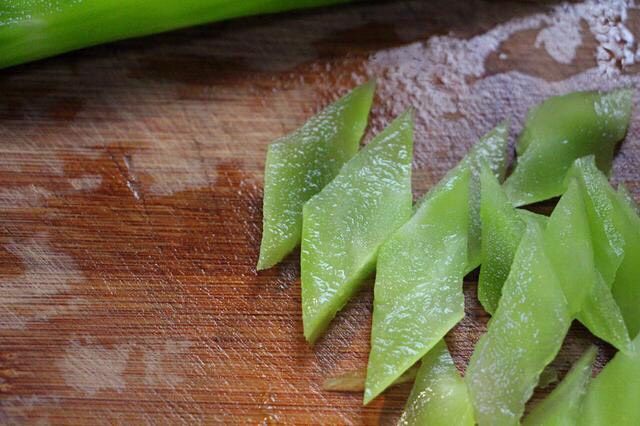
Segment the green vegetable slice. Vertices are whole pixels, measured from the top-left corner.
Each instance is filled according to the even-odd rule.
[[[508,126],[504,121],[481,138],[472,148],[457,167],[469,167],[471,174],[471,180],[469,192],[469,225],[467,265],[465,274],[480,266],[481,252],[481,229],[480,206],[481,202],[480,193],[480,178],[482,165],[486,165],[501,182],[504,178],[507,166]]]
[[[612,288],[613,295],[619,306],[631,337],[635,337],[640,331],[640,286],[638,281],[640,277],[640,219],[634,207],[618,192],[614,194],[616,207],[620,215],[620,228],[625,240],[624,256],[616,275]]]
[[[427,426],[474,425],[473,410],[466,386],[455,366],[444,341],[441,340],[424,357],[406,406],[403,414],[399,422],[400,426],[416,426],[423,425]]]
[[[590,202],[584,200],[585,192],[578,190],[578,183],[574,182],[570,191],[565,194],[554,211],[551,219],[525,211],[519,211],[510,206],[498,183],[489,173],[484,173],[482,183],[482,201],[481,212],[483,223],[483,261],[478,284],[478,298],[487,312],[493,313],[499,301],[502,287],[511,267],[515,252],[525,228],[525,217],[538,220],[540,226],[545,226],[545,221],[550,224],[551,229],[545,232],[545,245],[557,271],[572,312],[592,333],[618,348],[624,348],[629,342],[628,333],[622,315],[609,287],[598,270],[594,266],[593,252],[595,243],[591,242],[591,217],[598,215],[591,204],[591,215],[585,215],[585,210]],[[607,215],[603,215],[607,223],[611,222]],[[574,171],[569,176],[577,176]]]
[[[365,404],[377,396],[408,368],[427,353],[464,315],[464,298],[462,292],[462,280],[465,273],[477,266],[480,243],[479,202],[477,191],[481,164],[486,164],[495,175],[502,176],[506,165],[507,126],[503,123],[487,134],[472,148],[465,158],[425,195],[411,220],[401,228],[382,246],[378,262],[375,288],[373,323],[371,337],[372,346],[369,360],[364,400]],[[467,256],[474,258],[470,263]]]
[[[522,209],[515,209],[519,216],[527,223],[534,223],[543,229],[546,228],[549,218],[548,216],[530,211]]]
[[[509,201],[498,181],[490,170],[483,168],[481,175],[481,201],[480,214],[482,225],[481,254],[482,262],[478,284],[478,299],[486,311],[491,314],[495,313],[501,294],[503,285],[509,273],[517,247],[526,228],[527,223],[531,221],[535,222],[542,227],[546,226],[547,217],[524,210],[515,209]]]
[[[380,245],[397,229],[408,220],[412,212],[411,169],[413,138],[413,122],[411,113],[407,112],[400,116],[344,166],[338,175],[319,193],[313,197],[304,205],[301,258],[302,303],[304,334],[307,340],[312,343],[320,336],[335,315],[358,289],[362,281],[373,271]]]
[[[580,419],[577,424],[584,426],[596,425],[635,426],[640,423],[640,334],[634,340],[628,350],[618,352],[615,356],[592,382],[588,389],[581,412]]]
[[[577,180],[580,185],[588,215],[594,251],[594,262],[600,275],[594,286],[592,299],[587,301],[582,313],[577,316],[593,333],[620,349],[624,348],[629,341],[629,331],[633,337],[640,326],[640,317],[635,308],[640,301],[640,292],[636,283],[636,278],[640,272],[640,251],[638,229],[633,223],[633,211],[627,208],[627,204],[610,185],[606,177],[596,166],[594,158],[590,156],[576,160],[568,176]]]
[[[610,169],[615,145],[625,137],[630,118],[632,103],[632,90],[623,89],[607,93],[595,92],[577,92],[550,98],[529,112],[524,129],[516,147],[518,156],[517,165],[514,171],[505,182],[505,189],[510,200],[517,206],[524,205],[547,199],[562,194],[564,188],[561,182],[575,159],[594,153],[599,168],[608,172]]]
[[[353,370],[325,379],[322,385],[322,390],[334,392],[363,392],[365,388],[366,368],[360,368],[362,369]],[[407,370],[397,379],[393,382],[392,386],[414,382],[420,365],[418,363]]]
[[[356,88],[312,118],[299,129],[269,146],[266,160],[263,217],[263,233],[257,270],[267,269],[279,262],[300,243],[302,224],[302,209],[305,202],[318,192],[337,175],[344,163],[356,154],[360,140],[366,127],[375,87],[372,81]]]
[[[481,337],[471,358],[465,378],[474,405],[476,422],[480,425],[517,425],[527,402],[535,387],[539,376],[546,366],[556,355],[568,330],[571,321],[566,300],[558,278],[545,251],[542,231],[536,223],[529,223],[516,252],[510,273],[503,287],[501,299],[489,325],[487,333]]]
[[[464,297],[462,291],[467,243],[469,186],[470,174],[466,167],[450,174],[431,192],[409,222],[404,225],[382,245],[378,259],[378,266],[374,291],[374,306],[371,345],[363,403],[368,403],[385,389],[407,369],[425,355],[464,315]]]
[[[597,272],[593,263],[593,251],[588,218],[584,202],[577,182],[573,179],[569,184],[568,189],[558,202],[551,215],[544,233],[545,243],[545,250],[554,268],[566,297],[570,314],[574,316],[581,311],[585,300],[592,292],[592,287],[597,278]]]
[[[634,199],[626,187],[621,183],[618,188],[618,195],[622,201],[623,200],[627,207],[631,209],[631,212],[635,212],[635,217],[638,217],[639,212],[639,208]]]
[[[623,317],[619,307],[610,289],[604,281],[600,273],[598,272],[590,294],[585,300],[581,310],[576,317],[580,322],[588,328],[591,333],[619,349],[626,348],[629,343],[629,334]]]
[[[578,180],[584,195],[591,230],[596,266],[602,275],[606,284],[611,287],[624,255],[624,237],[620,230],[619,215],[615,213],[616,207],[613,197],[614,191],[606,177],[597,167],[593,156],[588,156],[576,160],[566,179],[574,178]]]
[[[515,252],[526,227],[525,222],[509,202],[498,181],[487,168],[483,168],[481,175],[481,204],[480,213],[482,225],[482,236],[481,243],[482,263],[480,271],[478,286],[478,299],[486,311],[493,314],[497,308],[503,285],[509,273]]]
[[[573,366],[559,385],[540,403],[534,407],[523,423],[524,426],[571,426],[576,425],[580,414],[581,406],[587,391],[587,387],[591,380],[592,366],[598,350],[592,345]]]

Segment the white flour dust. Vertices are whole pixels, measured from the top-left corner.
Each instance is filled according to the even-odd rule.
[[[129,357],[130,349],[129,345],[124,344],[109,348],[94,343],[88,344],[82,344],[77,341],[72,341],[63,359],[58,362],[58,366],[64,377],[66,384],[91,396],[102,390],[113,390],[117,392],[123,392],[126,386],[124,374]]]
[[[528,108],[549,96],[574,90],[602,89],[637,85],[640,81],[638,76],[625,75],[622,69],[635,61],[637,45],[633,36],[624,24],[627,17],[627,10],[635,5],[621,1],[607,2],[588,1],[580,4],[563,4],[553,8],[548,12],[510,20],[469,39],[463,39],[452,36],[435,36],[426,41],[380,52],[370,58],[366,67],[367,77],[376,77],[378,81],[378,96],[383,101],[373,119],[374,132],[379,131],[386,123],[388,117],[397,115],[410,106],[415,107],[417,143],[415,162],[417,167],[442,164],[442,170],[432,170],[436,176],[441,176],[451,162],[460,159],[477,137],[497,124],[496,117],[510,118],[514,131],[518,131]],[[552,82],[516,71],[512,71],[486,76],[485,62],[491,54],[500,54],[500,46],[517,33],[528,30],[538,31],[535,44],[544,48],[554,60],[564,64],[573,61],[576,50],[582,43],[581,27],[587,27],[597,39],[597,66],[561,81]],[[446,158],[451,161],[433,161]],[[606,51],[610,56],[605,56],[601,51]]]
[[[4,248],[19,260],[23,266],[24,272],[17,276],[8,275],[0,277],[0,290],[2,297],[0,304],[0,330],[11,329],[24,329],[30,322],[47,320],[50,316],[62,314],[74,308],[74,303],[52,303],[52,299],[68,290],[72,284],[82,282],[83,276],[72,258],[65,254],[54,249],[45,234],[41,234],[23,242],[11,242]]]

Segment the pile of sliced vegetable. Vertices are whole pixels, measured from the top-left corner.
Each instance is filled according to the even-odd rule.
[[[550,98],[530,112],[517,145],[517,164],[506,181],[509,129],[503,122],[479,140],[463,160],[413,206],[411,193],[411,168],[413,144],[412,112],[405,112],[358,152],[358,145],[366,126],[374,92],[374,83],[366,83],[334,103],[294,133],[270,145],[265,165],[264,228],[258,270],[273,266],[300,244],[304,336],[311,344],[320,338],[335,315],[357,291],[364,279],[376,270],[370,353],[364,388],[365,405],[394,384],[406,380],[420,364],[401,424],[540,425],[640,425],[640,227],[638,208],[623,186],[616,190],[607,181],[616,145],[625,137],[631,116],[632,91],[623,89],[610,92],[581,92]],[[590,332],[619,350],[594,380],[590,380],[596,349],[589,348],[553,392],[522,420],[526,405],[545,367],[555,358],[574,319],[582,323]],[[443,338],[464,316],[463,277],[479,266],[478,300],[492,317],[486,333],[478,341],[463,378],[459,375]],[[517,207],[558,196],[559,200],[549,217]]]

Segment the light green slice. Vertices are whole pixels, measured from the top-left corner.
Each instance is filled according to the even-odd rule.
[[[593,263],[594,258],[589,223],[584,202],[577,181],[571,180],[567,189],[552,212],[544,233],[545,245],[545,250],[555,270],[565,294],[570,314],[574,316],[582,310],[585,298],[591,294],[593,284],[596,280],[597,272]]]
[[[471,426],[475,424],[473,416],[473,409],[465,383],[458,372],[444,341],[440,341],[436,346],[423,357],[420,368],[403,414],[399,422],[399,426]]]
[[[594,361],[597,354],[597,347],[591,346],[574,365],[557,387],[541,402],[537,405],[525,419],[522,426],[576,426],[580,413],[581,406],[587,391],[587,387],[591,381],[592,367]]]
[[[608,92],[576,92],[561,96],[551,97],[530,111],[516,148],[518,156],[516,167],[505,183],[505,189],[510,200],[517,206],[529,204],[548,199],[563,193],[562,181],[575,159],[594,153],[599,169],[609,172],[611,166],[615,145],[623,139],[627,131],[631,114],[632,100],[632,91],[625,89]]]
[[[588,328],[591,333],[619,349],[626,348],[630,342],[629,335],[622,313],[609,287],[604,281],[601,274],[598,272],[592,287],[591,294],[585,298],[582,309],[576,316],[579,321]]]
[[[335,315],[359,288],[361,283],[374,269],[379,247],[390,235],[409,219],[412,211],[411,168],[413,141],[413,122],[411,113],[407,112],[396,119],[345,165],[335,179],[304,205],[301,256],[302,303],[304,333],[306,340],[312,343],[321,335]]]
[[[616,207],[613,196],[615,192],[609,183],[607,177],[597,168],[594,156],[586,156],[575,161],[567,176],[565,187],[569,179],[576,178],[583,192],[591,230],[596,269],[601,273],[605,283],[611,288],[615,277],[624,256],[624,236],[620,229],[620,217],[616,212]]]
[[[636,426],[640,424],[640,335],[634,339],[632,344],[627,351],[619,351],[592,382],[588,389],[583,405],[580,418],[577,424],[581,426]]]
[[[507,154],[509,128],[507,123],[503,122],[485,135],[473,146],[457,167],[459,168],[468,167],[471,173],[471,179],[469,193],[469,222],[467,266],[464,273],[469,273],[480,265],[481,253],[481,220],[480,213],[481,197],[480,188],[481,184],[480,179],[482,166],[486,165],[496,178],[502,181],[506,172],[508,155]]]
[[[640,317],[635,308],[640,301],[640,291],[636,285],[637,277],[640,272],[640,243],[638,229],[632,223],[631,209],[626,208],[627,204],[610,185],[605,175],[597,168],[593,156],[577,159],[568,175],[568,179],[576,179],[581,189],[588,217],[594,254],[594,263],[600,276],[596,280],[590,300],[586,300],[582,312],[578,314],[578,319],[596,335],[622,350],[629,342],[629,331],[633,337],[640,326]]]
[[[468,197],[470,174],[466,167],[448,176],[431,192],[411,219],[396,232],[383,245],[380,251],[374,293],[374,306],[371,343],[364,397],[364,404],[368,403],[396,380],[403,372],[420,359],[464,316],[464,298],[462,289],[466,257],[468,218]]]
[[[624,318],[629,334],[633,339],[640,331],[640,219],[634,205],[619,192],[614,193],[616,210],[619,215],[620,230],[625,240],[624,256],[616,275],[612,288],[613,296],[617,303]]]
[[[549,217],[524,210],[515,209],[509,201],[498,181],[490,170],[483,168],[481,175],[481,203],[480,214],[482,225],[481,254],[482,262],[478,284],[478,298],[485,310],[490,314],[494,313],[501,295],[503,285],[509,273],[516,250],[528,223],[533,222],[544,228]]]
[[[529,224],[519,245],[508,277],[503,287],[501,300],[489,324],[487,333],[483,335],[476,346],[467,369],[465,378],[474,406],[476,422],[481,426],[517,425],[523,413],[526,402],[532,394],[541,373],[556,355],[568,330],[571,320],[563,291],[553,267],[545,252],[542,231],[537,224]]]
[[[481,174],[481,204],[480,213],[482,224],[482,239],[481,243],[482,263],[479,276],[478,287],[478,299],[486,311],[491,314],[495,313],[502,291],[503,285],[509,273],[517,247],[526,228],[525,222],[508,200],[495,176],[485,167]]]
[[[636,217],[640,213],[639,208],[633,197],[628,190],[624,184],[620,184],[618,188],[618,195],[627,205],[631,210],[636,213]]]
[[[383,246],[378,260],[374,299],[374,310],[371,337],[372,345],[369,360],[364,400],[366,404],[378,395],[408,368],[425,355],[464,315],[464,298],[462,292],[462,280],[465,273],[475,268],[479,261],[480,234],[479,223],[479,193],[479,176],[481,164],[485,164],[495,176],[503,176],[506,165],[507,126],[503,123],[481,138],[464,159],[424,196],[411,220],[394,234]],[[478,258],[470,263],[467,256]],[[463,248],[468,246],[468,255]]]
[[[263,210],[263,233],[257,270],[267,269],[278,263],[300,243],[302,224],[302,209],[305,202],[318,192],[337,175],[344,163],[356,154],[362,136],[367,123],[375,86],[372,81],[356,88],[305,123],[301,128],[269,145],[266,159]]]
[[[591,206],[591,216],[586,214],[587,204],[591,203],[587,193],[574,179],[570,189],[561,199],[552,215],[552,219],[526,211],[514,209],[507,200],[497,181],[487,172],[483,177],[481,214],[483,222],[483,259],[478,286],[478,298],[487,312],[493,313],[498,303],[503,285],[510,270],[517,246],[521,240],[527,220],[537,222],[542,227],[551,227],[545,233],[545,246],[557,272],[568,302],[570,311],[594,334],[618,348],[623,348],[630,343],[623,316],[608,286],[594,266],[594,250],[591,231],[591,217],[597,217],[597,211]],[[608,240],[600,243],[602,253],[606,251],[601,247],[608,247]],[[606,223],[612,223],[605,215]]]

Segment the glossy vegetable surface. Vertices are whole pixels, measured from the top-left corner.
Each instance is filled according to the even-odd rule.
[[[558,278],[545,252],[542,229],[536,224],[529,224],[516,252],[510,273],[504,285],[501,299],[489,325],[487,333],[483,335],[476,346],[468,366],[465,378],[474,406],[476,422],[481,425],[517,425],[523,412],[525,404],[531,395],[541,373],[545,367],[556,355],[568,330],[571,321],[566,300]]]
[[[613,295],[620,308],[631,337],[635,337],[640,331],[640,219],[636,210],[623,195],[617,192],[614,196],[616,209],[620,216],[620,228],[625,240],[624,256],[616,275],[612,288]]]
[[[587,391],[587,387],[591,380],[592,368],[597,352],[595,347],[591,346],[573,366],[562,381],[542,402],[535,406],[523,423],[523,426],[576,426],[579,417],[582,404]]]
[[[594,250],[596,267],[601,273],[606,284],[611,287],[624,255],[624,238],[620,229],[619,215],[615,213],[616,207],[613,197],[614,191],[610,185],[606,176],[597,168],[593,155],[576,160],[567,178],[575,178],[579,183],[583,192],[589,220]]]
[[[345,2],[345,0],[73,0],[3,0],[0,4],[0,68],[34,60],[97,44],[155,33],[200,24],[243,16],[277,12],[291,9],[304,8]]]
[[[588,389],[581,412],[581,416],[577,424],[581,426],[600,426],[604,425],[633,426],[640,425],[640,336],[637,336],[627,351],[619,351],[592,382]]]
[[[545,250],[554,268],[566,298],[570,314],[574,316],[582,310],[585,298],[591,294],[593,285],[597,278],[597,273],[593,261],[593,251],[588,218],[584,202],[577,181],[571,180],[567,189],[552,212],[544,232]]]
[[[374,83],[370,82],[358,87],[314,116],[295,132],[271,144],[268,149],[265,168],[263,219],[263,233],[257,270],[266,269],[276,264],[296,247],[300,242],[302,227],[302,210],[304,203],[317,193],[336,176],[345,162],[355,155],[358,150],[359,142],[366,126],[374,92]]]
[[[471,178],[469,193],[469,224],[467,265],[464,272],[468,273],[479,266],[481,257],[481,229],[480,206],[480,177],[482,165],[486,165],[501,182],[504,178],[507,165],[508,125],[504,121],[482,137],[470,150],[456,168],[469,167]]]
[[[481,205],[480,212],[482,227],[481,254],[482,262],[478,284],[478,299],[486,311],[493,314],[496,308],[502,292],[502,287],[509,273],[517,247],[525,231],[527,222],[532,221],[538,222],[541,226],[545,226],[547,217],[526,211],[516,209],[511,205],[498,181],[488,168],[483,168],[481,175]]]
[[[462,289],[466,256],[468,221],[468,197],[470,174],[467,167],[452,172],[429,195],[408,223],[403,226],[383,245],[380,251],[374,291],[374,306],[371,343],[364,398],[365,404],[377,396],[408,368],[424,356],[464,315],[464,300]]]
[[[603,298],[592,302],[593,310],[598,310],[601,317],[600,324],[608,324],[608,334],[618,336],[624,332],[624,340],[612,341],[612,337],[599,335],[589,324],[585,323],[595,334],[622,349],[629,339],[629,334],[634,337],[640,327],[640,318],[636,308],[640,300],[640,291],[637,285],[637,275],[640,271],[640,244],[638,227],[633,223],[638,218],[627,202],[610,185],[605,175],[596,167],[593,157],[585,157],[576,161],[570,172],[569,176],[576,179],[580,185],[588,214],[594,250],[594,263],[602,278],[594,290]],[[582,322],[584,317],[579,316]]]
[[[606,172],[610,169],[615,145],[624,138],[628,127],[631,112],[632,100],[632,90],[623,89],[608,93],[592,92],[577,92],[550,98],[530,111],[523,131],[516,146],[518,157],[516,167],[505,183],[506,192],[510,200],[516,205],[525,205],[560,195],[563,191],[563,178],[575,159],[591,154],[595,154],[598,167]]]
[[[444,341],[440,341],[423,359],[403,414],[398,424],[402,426],[454,426],[474,425],[473,410],[466,386],[455,366]]]
[[[628,206],[626,207],[631,209],[631,212],[635,212],[635,217],[639,217],[636,215],[640,214],[639,207],[636,203],[632,196],[627,189],[624,184],[620,184],[618,188],[618,195],[623,202]]]
[[[413,123],[411,113],[407,112],[396,119],[345,165],[335,179],[304,205],[301,256],[302,302],[304,335],[309,342],[314,342],[322,333],[335,315],[359,288],[361,283],[374,269],[379,246],[396,230],[409,219],[412,210],[411,169],[413,142]]]
[[[395,233],[382,247],[378,261],[374,297],[374,308],[371,338],[372,345],[369,360],[364,401],[368,403],[379,394],[407,369],[426,354],[464,315],[464,298],[462,292],[462,280],[465,273],[478,265],[480,244],[479,199],[479,177],[481,164],[486,164],[495,175],[504,175],[506,160],[507,128],[502,123],[478,141],[456,168],[452,170],[424,196],[411,220]],[[474,257],[471,262],[467,256]]]
[[[627,330],[619,307],[612,294],[611,290],[594,264],[594,245],[589,217],[587,213],[588,195],[577,181],[572,181],[569,188],[555,208],[551,217],[543,226],[548,226],[544,233],[546,250],[555,269],[568,302],[571,315],[576,317],[594,334],[618,348],[624,348],[629,342]],[[478,286],[478,297],[487,311],[493,313],[501,295],[501,289],[508,274],[515,254],[515,250],[521,239],[527,219],[537,218],[541,221],[546,221],[546,217],[523,211],[519,211],[510,206],[497,181],[488,174],[483,175],[482,181],[483,261]]]

